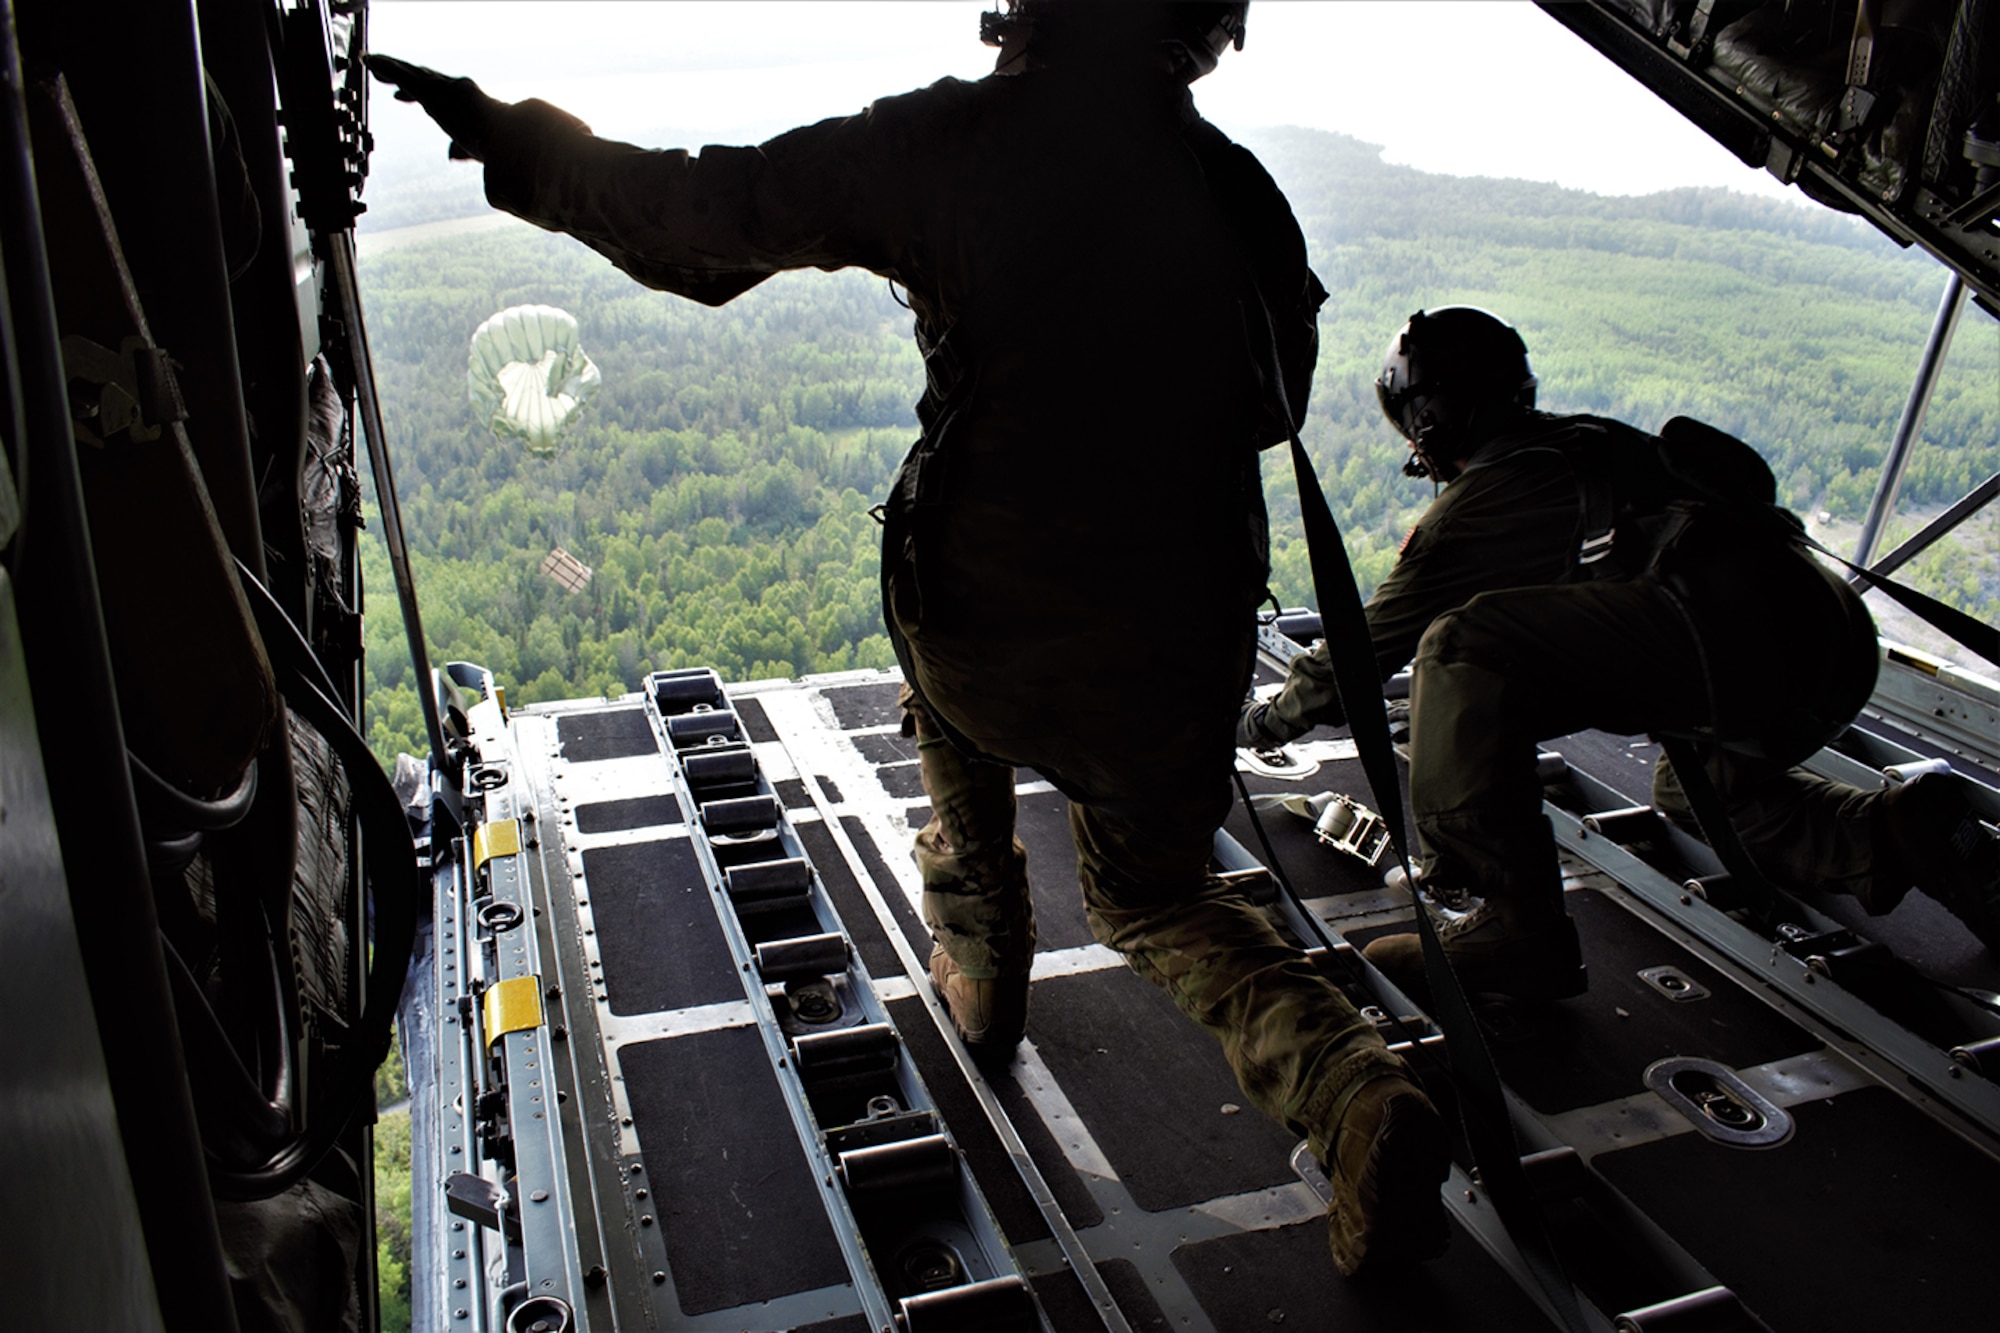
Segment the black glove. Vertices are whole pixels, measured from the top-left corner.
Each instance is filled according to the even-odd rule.
[[[1303,733],[1294,732],[1271,714],[1271,703],[1247,700],[1239,716],[1236,731],[1236,743],[1238,747],[1260,752],[1274,751]]]
[[[365,57],[368,70],[379,80],[392,86],[396,100],[417,103],[452,139],[447,155],[453,159],[483,161],[494,112],[506,104],[488,96],[470,78],[453,78],[424,67],[377,53]]]

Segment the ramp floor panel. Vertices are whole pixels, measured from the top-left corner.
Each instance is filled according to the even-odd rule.
[[[679,1304],[686,1315],[718,1310],[848,1281],[847,1270],[755,1028],[729,1028],[629,1046],[621,1051],[620,1062]]]
[[[684,837],[590,849],[583,853],[584,886],[588,894],[612,1012],[623,1016],[743,999],[743,993],[692,845]]]
[[[879,978],[897,975],[902,969],[898,955],[826,826],[818,821],[797,823],[795,831],[818,872],[842,924],[871,976]]]
[[[1926,1118],[1886,1088],[1868,1088],[1792,1108],[1797,1130],[1777,1148],[1752,1151],[1723,1147],[1692,1133],[1600,1155],[1592,1163],[1615,1187],[1674,1233],[1688,1250],[1775,1330],[1967,1329],[1992,1327],[1993,1200],[2000,1195],[2000,1166]]]
[[[832,709],[840,726],[847,731],[886,726],[900,726],[903,712],[897,703],[901,687],[900,682],[881,683],[831,688],[822,691],[821,696]]]
[[[842,829],[861,858],[866,869],[920,959],[928,958],[932,942],[930,934],[893,873],[884,861],[882,852],[859,819],[851,816],[841,818]],[[896,855],[907,858],[909,852],[907,845],[896,848]]]
[[[1018,833],[1029,852],[1040,958],[1021,1058],[985,1076],[992,1098],[1047,1184],[1061,1227],[1020,1177],[974,1086],[919,996],[930,946],[908,838],[928,817],[913,740],[898,735],[897,681],[858,671],[822,682],[760,682],[734,704],[854,949],[988,1206],[1035,1287],[1053,1333],[1091,1333],[1100,1326],[1089,1291],[1106,1289],[1133,1330],[1236,1333],[1269,1327],[1327,1333],[1525,1333],[1551,1327],[1509,1272],[1459,1223],[1444,1258],[1383,1280],[1348,1282],[1335,1272],[1312,1194],[1290,1171],[1294,1135],[1248,1104],[1214,1041],[1156,989],[1090,944],[1064,798],[1023,768]],[[1725,1149],[1684,1128],[1671,1111],[1634,1115],[1658,1135],[1629,1148],[1601,1130],[1645,1099],[1644,1070],[1666,1056],[1699,1056],[1742,1070],[1820,1051],[1840,1062],[1843,1036],[1813,1033],[1661,932],[1606,875],[1590,875],[1567,895],[1591,974],[1587,995],[1545,1007],[1484,1006],[1498,1069],[1518,1102],[1575,1143],[1603,1179],[1589,1202],[1556,1202],[1548,1217],[1583,1287],[1607,1314],[1655,1299],[1698,1265],[1735,1290],[1773,1332],[1989,1326],[1987,1199],[2000,1195],[2000,1164],[1867,1077],[1863,1059],[1830,1099],[1791,1105],[1797,1132],[1775,1150]],[[601,959],[608,1007],[563,975],[575,1031],[602,1020],[600,1050],[622,1082],[632,1124],[583,1110],[627,1163],[635,1135],[657,1218],[638,1280],[669,1327],[671,1308],[709,1333],[866,1333],[868,1322],[832,1300],[849,1276],[759,1034],[720,1005],[745,998],[676,801],[607,767],[578,773],[570,850],[543,852],[551,890],[587,901],[577,974]],[[1319,844],[1307,819],[1267,805],[1261,818],[1293,883],[1356,945],[1403,926],[1379,870]],[[559,712],[543,720],[535,753],[550,775],[545,834],[571,763],[659,753],[644,711],[627,702],[596,712]],[[1647,800],[1654,749],[1641,738],[1588,734],[1547,743],[1635,804]],[[1321,766],[1298,783],[1247,775],[1259,796],[1337,791],[1374,805],[1341,733],[1318,730],[1303,749]],[[1647,1216],[1672,1244],[1631,1247],[1605,1182]],[[1701,1000],[1676,1001],[1637,975],[1664,965],[1708,990]],[[1264,849],[1240,804],[1226,827],[1257,858]],[[1099,1287],[1064,1254],[1069,1231],[1095,1264]],[[663,1246],[672,1288],[645,1287]],[[893,932],[901,930],[919,966],[906,976]],[[1923,928],[1943,911],[1917,898]],[[583,879],[566,880],[580,842]],[[564,763],[548,761],[553,729]]]
[[[1123,968],[1037,981],[1027,1029],[1038,1051],[1139,1207],[1154,1213],[1293,1181],[1287,1158],[1296,1138],[1246,1103],[1214,1039],[1181,1014],[1163,993]]]
[[[1094,943],[1085,917],[1077,870],[1077,856],[1069,830],[1067,798],[1055,791],[1020,795],[1016,832],[1028,851],[1029,875],[1037,925],[1037,950],[1043,952],[1073,948]]]
[[[1564,895],[1579,932],[1590,984],[1585,995],[1545,1005],[1481,1004],[1481,1016],[1496,1063],[1506,1084],[1539,1112],[1551,1115],[1644,1092],[1643,1072],[1656,1061],[1673,1056],[1699,1055],[1739,1069],[1818,1049],[1821,1043],[1623,908],[1587,888]],[[1668,965],[1709,991],[1702,999],[1674,1000],[1645,982],[1639,972]],[[1408,927],[1387,925],[1349,933],[1356,947]]]
[[[759,743],[776,742],[779,738],[761,702],[756,697],[732,699],[731,706],[737,714],[745,734],[750,741]]]
[[[571,762],[589,762],[630,757],[657,752],[657,743],[643,708],[632,707],[595,712],[562,714],[557,718],[557,730],[564,758]]]
[[[657,826],[677,826],[683,823],[683,816],[678,800],[671,795],[655,795],[584,804],[575,807],[574,816],[578,832],[585,834],[597,834]]]
[[[1234,1234],[1176,1250],[1172,1262],[1219,1328],[1230,1332],[1281,1327],[1287,1333],[1441,1333],[1446,1330],[1486,1333],[1546,1333],[1552,1325],[1475,1242],[1457,1228],[1445,1256],[1414,1270],[1358,1281],[1343,1280],[1332,1266],[1323,1222],[1311,1221],[1268,1232]]]

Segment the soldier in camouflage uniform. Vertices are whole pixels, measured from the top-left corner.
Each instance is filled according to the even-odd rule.
[[[1772,519],[1770,472],[1745,448],[1721,436],[1742,495],[1704,497],[1673,473],[1661,441],[1614,421],[1534,413],[1534,381],[1518,334],[1486,311],[1454,306],[1416,315],[1392,343],[1381,385],[1384,409],[1412,445],[1415,472],[1445,483],[1366,609],[1379,667],[1385,677],[1413,658],[1409,783],[1426,890],[1436,900],[1480,899],[1469,915],[1447,919],[1440,939],[1466,987],[1543,999],[1575,994],[1585,985],[1574,927],[1563,911],[1554,842],[1534,772],[1535,741],[1588,728],[1701,736],[1704,766],[1757,864],[1779,884],[1857,894],[1870,912],[1889,911],[1916,879],[1991,944],[2000,942],[1999,853],[1952,780],[1930,777],[1882,792],[1864,792],[1793,767],[1855,716],[1872,689],[1878,656],[1873,624],[1857,595]],[[1324,646],[1295,660],[1279,695],[1245,709],[1238,739],[1268,749],[1345,716]],[[1425,993],[1416,935],[1375,940],[1365,953],[1408,990]],[[1663,760],[1655,776],[1655,804],[1680,819],[1690,816],[1676,777]],[[1807,660],[1816,670],[1778,694],[1767,688],[1769,662]],[[1590,513],[1593,490],[1607,503],[1601,522]],[[1737,517],[1736,502],[1765,522]]]
[[[1031,766],[1067,795],[1091,929],[1218,1038],[1250,1100],[1309,1139],[1333,1180],[1329,1243],[1343,1272],[1436,1253],[1446,1238],[1437,1188],[1448,1164],[1437,1112],[1367,1022],[1251,904],[1208,873],[1213,836],[1229,806],[1236,708],[1249,682],[1268,552],[1257,451],[1287,438],[1310,387],[1322,290],[1286,201],[1257,161],[1197,115],[1187,89],[1241,33],[1244,5],[1017,0],[981,26],[1000,53],[997,75],[972,83],[950,80],[747,148],[658,153],[600,140],[554,107],[492,102],[472,85],[377,57],[373,67],[485,164],[488,200],[526,219],[576,236],[645,284],[719,305],[785,268],[863,266],[905,287],[926,366],[922,437],[900,471],[885,512],[884,611],[910,686],[904,698],[934,816],[917,841],[935,984],[972,1050],[1005,1061],[1024,1030],[1034,936],[1024,854],[1014,836],[1014,765]]]

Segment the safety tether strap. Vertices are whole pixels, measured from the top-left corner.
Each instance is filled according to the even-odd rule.
[[[1449,964],[1428,913],[1419,898],[1416,915],[1428,980],[1457,1088],[1468,1144],[1483,1184],[1508,1233],[1557,1319],[1569,1333],[1585,1333],[1587,1327],[1573,1286],[1562,1269],[1521,1161],[1502,1085],[1467,998]],[[1378,809],[1389,832],[1400,865],[1410,874],[1400,782],[1385,709],[1363,705],[1381,694],[1380,676],[1365,613],[1344,544],[1312,465],[1295,428],[1290,441],[1313,582],[1337,686],[1342,698],[1354,701],[1347,709],[1351,734]]]
[[[2000,630],[1921,592],[1845,559],[1810,538],[1805,538],[1806,544],[1848,569],[1862,582],[1880,590],[1911,612],[1989,662],[2000,667]]]

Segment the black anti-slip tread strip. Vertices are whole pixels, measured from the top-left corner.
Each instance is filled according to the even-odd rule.
[[[848,1274],[757,1030],[734,1027],[628,1046],[620,1052],[620,1064],[681,1310],[693,1315],[845,1282]]]
[[[1147,1284],[1145,1278],[1134,1264],[1124,1259],[1096,1265],[1118,1307],[1136,1333],[1161,1333],[1169,1328],[1167,1317],[1162,1313]]]
[[[1059,1208],[1074,1230],[1081,1231],[1099,1224],[1104,1218],[1103,1212],[1045,1124],[1014,1075],[1010,1074],[993,1078],[991,1085],[1003,1112],[1014,1127],[1030,1157],[1048,1185]]]
[[[885,683],[842,687],[824,690],[822,696],[832,708],[843,731],[899,724],[903,714],[897,702],[901,687],[899,682],[890,681]]]
[[[923,1004],[914,997],[890,1002],[886,1007],[935,1104],[1010,1244],[1018,1245],[1046,1238],[1051,1234],[1040,1211],[1019,1176]],[[1029,1127],[1016,1126],[1024,1135]]]
[[[582,855],[587,888],[612,1011],[621,1016],[743,999],[743,994],[691,842],[683,838],[590,849]]]
[[[1086,921],[1077,872],[1077,857],[1068,822],[1068,800],[1059,793],[1047,792],[1020,796],[1016,832],[1027,849],[1029,878],[1035,905],[1038,951],[1069,949],[1094,942]]]
[[[900,800],[921,798],[925,795],[919,765],[906,763],[878,766],[875,770],[875,775],[882,788],[890,797]]]
[[[1492,1053],[1504,1082],[1539,1112],[1551,1114],[1643,1093],[1645,1068],[1669,1056],[1702,1056],[1739,1069],[1817,1050],[1820,1042],[1600,893],[1588,889],[1564,895],[1578,928],[1591,985],[1585,995],[1550,1005],[1521,1008],[1481,1007]],[[1707,998],[1673,1001],[1638,978],[1639,971],[1669,964],[1710,990]],[[1357,946],[1397,927],[1350,933]]]
[[[843,816],[840,823],[860,856],[873,881],[920,959],[928,958],[932,937],[884,860],[882,853],[857,816]],[[906,856],[910,853],[907,846],[896,848],[896,854]]]
[[[576,827],[580,833],[595,834],[666,825],[680,825],[683,821],[681,807],[673,795],[655,795],[585,804],[575,807]]]
[[[1100,1333],[1104,1324],[1096,1313],[1089,1296],[1074,1273],[1066,1269],[1039,1275],[1032,1279],[1032,1285],[1050,1327],[1063,1333],[1075,1330],[1079,1333]]]
[[[813,808],[813,801],[803,782],[798,779],[785,778],[774,781],[773,786],[780,800],[787,811],[807,810]]]
[[[1545,1333],[1551,1325],[1475,1241],[1454,1225],[1452,1242],[1443,1257],[1404,1272],[1372,1279],[1344,1280],[1332,1264],[1324,1224],[1316,1219],[1268,1232],[1237,1233],[1175,1250],[1172,1263],[1219,1329],[1283,1328],[1284,1333],[1472,1333]]]
[[[1156,1212],[1292,1181],[1287,1157],[1296,1139],[1246,1103],[1214,1039],[1184,1016],[1161,991],[1122,969],[1046,979],[1035,983],[1027,1028],[1042,1057],[1139,1207]]]
[[[628,757],[657,752],[658,744],[643,708],[633,707],[596,712],[558,715],[557,726],[564,759],[573,762],[589,762]]]
[[[736,699],[732,698],[729,705],[737,714],[746,737],[751,741],[761,743],[777,742],[779,738],[761,702],[756,698]]]
[[[822,880],[835,911],[870,975],[877,979],[901,974],[902,966],[871,905],[867,901],[827,827],[821,822],[796,824],[795,831]]]
[[[878,766],[909,763],[915,763],[919,758],[915,739],[890,732],[859,735],[850,738],[851,743],[867,762]]]
[[[1986,1328],[1992,1326],[1992,1201],[2000,1195],[2000,1167],[1885,1089],[1872,1087],[1792,1108],[1795,1136],[1775,1149],[1755,1151],[1725,1148],[1692,1133],[1596,1156],[1591,1164],[1617,1189],[1660,1224],[1776,1333],[1821,1333],[1825,1330]]]

